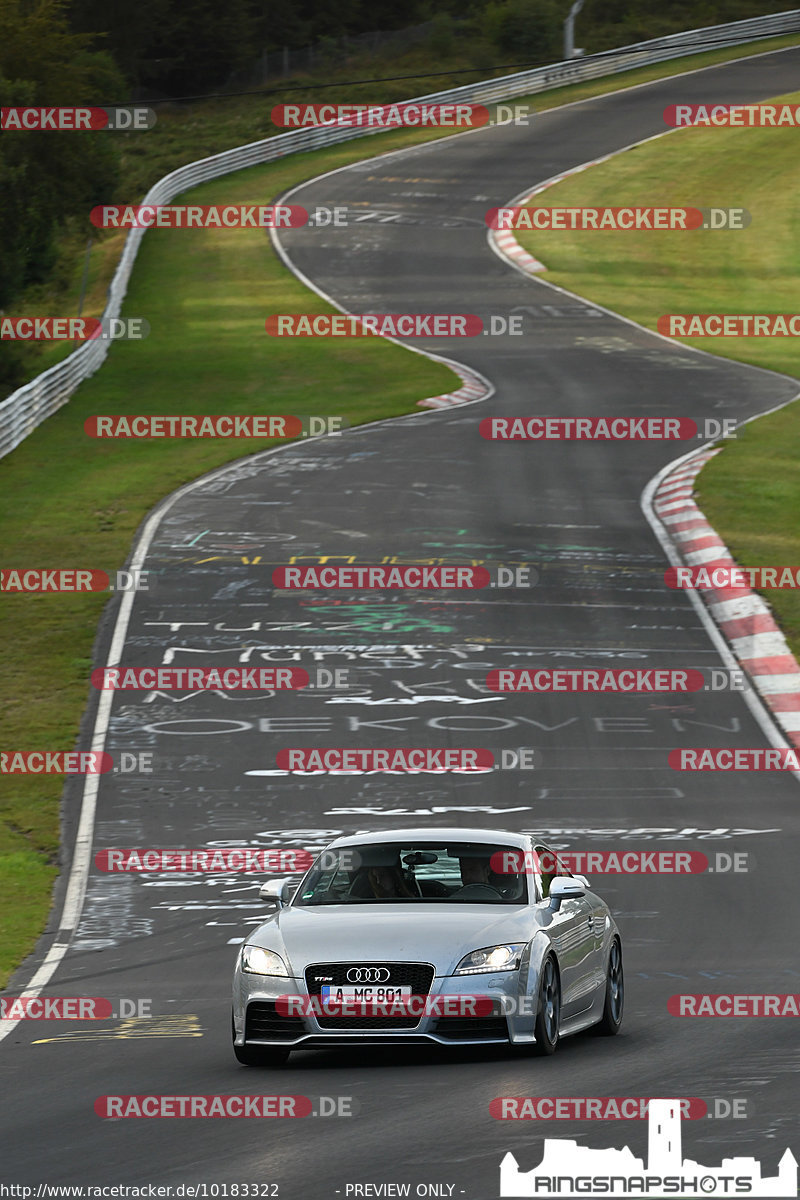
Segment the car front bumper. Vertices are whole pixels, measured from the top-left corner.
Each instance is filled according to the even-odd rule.
[[[274,1007],[279,997],[292,996],[307,1002],[309,994],[303,979],[261,976],[242,971],[238,962],[233,983],[233,1013],[236,1045],[282,1046],[288,1048],[341,1045],[437,1044],[441,1045],[534,1044],[535,1001],[524,987],[528,972],[519,970],[469,976],[434,976],[428,997],[487,997],[494,1001],[492,1016],[444,1016],[436,1013],[424,1014],[412,1023],[407,1017],[399,1028],[388,1018],[341,1017],[333,1029],[330,1022],[309,1012],[289,1017],[278,1014]]]

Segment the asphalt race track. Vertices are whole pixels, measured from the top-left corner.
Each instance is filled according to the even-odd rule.
[[[5,1099],[3,1173],[8,1183],[277,1183],[281,1200],[334,1200],[350,1183],[454,1184],[452,1195],[487,1200],[498,1195],[498,1163],[512,1149],[525,1170],[538,1163],[545,1134],[646,1154],[646,1122],[500,1122],[489,1116],[489,1102],[498,1096],[687,1096],[747,1099],[747,1119],[683,1122],[684,1153],[709,1166],[732,1154],[754,1155],[769,1175],[796,1136],[798,1044],[792,1020],[681,1020],[667,1014],[667,997],[678,992],[796,992],[798,987],[796,854],[800,790],[790,773],[680,773],[667,767],[667,751],[680,746],[765,746],[766,733],[740,694],[700,692],[689,696],[498,696],[485,690],[486,671],[503,666],[720,666],[719,656],[685,593],[664,587],[665,557],[639,506],[646,483],[690,443],[500,443],[480,439],[478,421],[489,415],[749,417],[791,400],[792,380],[691,352],[528,278],[497,258],[487,244],[484,213],[554,174],[664,130],[662,111],[670,102],[753,102],[797,89],[800,48],[686,75],[536,116],[530,127],[493,128],[364,162],[308,184],[291,194],[293,204],[357,206],[364,219],[339,229],[290,230],[280,240],[295,267],[349,311],[522,313],[525,335],[413,342],[464,363],[491,380],[496,393],[486,401],[379,424],[247,459],[194,484],[165,506],[144,558],[153,586],[135,597],[122,660],[125,665],[297,665],[351,668],[359,690],[261,694],[116,693],[106,747],[112,754],[153,752],[154,773],[101,777],[93,848],[229,845],[315,847],[341,831],[455,824],[541,831],[563,849],[675,849],[747,853],[751,873],[685,877],[607,876],[592,881],[618,915],[627,963],[626,1021],[616,1040],[578,1036],[542,1062],[507,1051],[385,1049],[301,1051],[278,1073],[241,1068],[230,1053],[229,988],[236,943],[262,915],[257,876],[90,875],[82,916],[70,949],[44,994],[112,997],[148,1000],[158,1021],[20,1022],[1,1046]],[[320,555],[527,564],[539,573],[537,587],[476,592],[272,593],[271,570],[296,555],[314,563]],[[275,755],[283,746],[535,746],[542,766],[481,776],[287,776],[276,771]],[[353,1097],[356,1116],[290,1121],[100,1120],[92,1105],[103,1094],[293,1094]],[[82,794],[76,786],[67,792],[65,836],[72,845]],[[56,931],[56,924],[8,990],[25,986]],[[107,662],[116,604],[98,635],[95,666]],[[727,206],[740,198],[714,195],[686,203]],[[84,725],[88,747],[98,692]]]

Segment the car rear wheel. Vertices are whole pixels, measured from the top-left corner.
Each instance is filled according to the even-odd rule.
[[[233,1049],[235,1057],[240,1064],[255,1067],[276,1068],[282,1066],[287,1062],[290,1052],[289,1048],[277,1047],[255,1046],[249,1045],[237,1046],[234,1041]],[[231,1019],[232,1037],[235,1038],[235,1028],[232,1015]]]
[[[536,1042],[534,1050],[537,1055],[550,1055],[554,1053],[558,1044],[560,1019],[560,984],[555,959],[549,954],[542,967],[539,987],[538,1008],[534,1031]]]
[[[612,943],[609,956],[609,963],[607,973],[604,1009],[602,1018],[595,1028],[596,1032],[601,1035],[610,1036],[616,1035],[621,1027],[624,1007],[624,978],[621,945],[616,938]]]

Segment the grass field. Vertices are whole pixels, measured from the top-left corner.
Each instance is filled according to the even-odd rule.
[[[84,418],[99,413],[319,412],[343,414],[351,424],[414,411],[417,400],[458,385],[447,368],[395,346],[369,341],[277,341],[263,333],[264,316],[277,311],[328,311],[279,264],[262,233],[243,231],[151,231],[143,241],[124,312],[147,317],[153,332],[145,342],[114,345],[106,364],[71,400],[0,464],[0,492],[9,499],[0,517],[0,535],[7,565],[121,567],[135,531],[147,511],[170,490],[208,470],[271,443],[187,442],[98,442],[83,435]],[[72,749],[86,703],[92,644],[104,596],[3,596],[6,635],[0,679],[6,748]],[[0,807],[0,986],[33,945],[47,918],[52,883],[58,871],[60,777],[6,777]],[[399,130],[230,176],[191,192],[192,203],[266,202],[294,184],[348,162],[421,140],[418,133]],[[221,121],[157,151],[139,165],[141,188],[178,162],[260,135]],[[537,96],[531,102],[536,110],[671,73],[675,65],[663,65]],[[86,315],[98,315],[122,238],[117,235],[103,238],[92,250]],[[61,316],[73,312],[83,264],[76,258],[67,292],[43,310]],[[747,52],[742,48],[680,61],[679,71]]]
[[[745,207],[753,222],[741,231],[643,232],[557,232],[520,234],[519,241],[549,268],[542,277],[654,329],[659,315],[670,313],[797,313],[797,281],[800,270],[800,168],[795,129],[692,129],[680,130],[619,155],[546,190],[536,198],[541,205],[686,205],[702,207]],[[800,403],[746,425],[701,472],[696,489],[701,506],[738,561],[746,565],[800,564],[800,471]],[[800,380],[800,338],[680,338],[710,353],[782,372]],[[800,654],[800,599],[795,591],[772,590],[764,592],[796,655]],[[780,99],[797,105],[800,92]]]

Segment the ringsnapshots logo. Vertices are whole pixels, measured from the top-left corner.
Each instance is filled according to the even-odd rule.
[[[636,1195],[662,1200],[669,1198],[746,1196],[775,1198],[797,1196],[797,1161],[789,1148],[782,1154],[776,1176],[763,1176],[760,1162],[753,1157],[725,1158],[719,1166],[709,1167],[682,1156],[682,1100],[654,1098],[649,1103],[648,1119],[649,1128],[647,1161],[635,1157],[629,1149],[594,1149],[569,1139],[545,1139],[540,1165],[528,1171],[521,1171],[516,1156],[508,1151],[500,1165],[500,1197],[575,1198],[598,1194],[614,1197]]]

